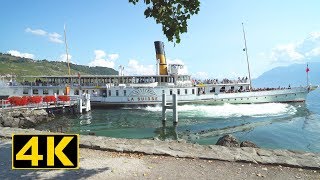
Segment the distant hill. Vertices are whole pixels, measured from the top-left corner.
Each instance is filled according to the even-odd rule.
[[[18,76],[18,80],[22,76],[35,75],[33,76],[40,75],[68,75],[68,67],[66,62],[55,61],[41,60],[35,60],[26,58],[18,57],[7,54],[0,53],[0,75],[13,74]],[[79,72],[83,75],[117,75],[118,73],[117,71],[111,68],[101,67],[91,67],[82,65],[78,65],[70,63],[71,75],[75,75]]]
[[[253,80],[253,87],[277,87],[279,86],[286,87],[290,84],[292,86],[301,86],[299,85],[305,86],[307,83],[306,68],[306,64],[294,64],[289,66],[281,67],[277,67],[270,70],[264,73],[260,76],[257,78]],[[313,63],[309,63],[309,82],[313,85],[319,85],[320,83],[320,62],[311,62]]]

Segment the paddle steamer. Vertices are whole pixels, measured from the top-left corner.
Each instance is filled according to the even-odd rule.
[[[283,102],[304,102],[308,93],[315,88],[310,86],[304,87],[280,88],[252,89],[251,82],[248,78],[235,80],[226,80],[222,81],[214,80],[210,80],[203,82],[193,80],[190,75],[182,74],[184,66],[180,64],[167,64],[165,55],[163,42],[157,41],[153,44],[155,44],[157,64],[157,74],[153,75],[131,76],[123,75],[122,70],[119,71],[119,75],[83,75],[51,76],[28,76],[25,78],[34,78],[37,82],[25,82],[17,84],[12,84],[1,91],[11,92],[7,95],[24,96],[39,95],[43,96],[56,94],[57,95],[67,94],[71,96],[85,94],[83,93],[91,94],[91,99],[92,105],[101,106],[119,106],[142,105],[156,105],[161,103],[163,92],[167,95],[168,102],[170,102],[173,94],[177,94],[179,104],[187,103],[218,104],[228,103],[235,104],[260,103]]]

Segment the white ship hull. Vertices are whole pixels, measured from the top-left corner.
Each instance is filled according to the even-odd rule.
[[[194,86],[188,87],[168,87],[164,86],[142,87],[137,87],[131,86],[126,87],[116,86],[111,87],[105,86],[106,87],[86,86],[81,87],[82,91],[91,94],[91,99],[92,105],[99,106],[120,106],[153,105],[161,104],[162,100],[162,93],[164,92],[167,96],[167,101],[170,103],[173,97],[169,94],[177,94],[179,104],[191,103],[206,104],[222,104],[226,103],[235,104],[265,103],[278,102],[304,102],[310,89],[306,87],[299,87],[288,89],[264,90],[251,92],[221,93],[219,88],[222,85],[211,85],[211,86],[199,88]],[[65,86],[11,86],[6,88],[4,95],[16,96],[31,95],[40,95],[42,96],[55,94],[60,95],[64,94]],[[79,87],[75,86],[70,88],[70,95],[73,96]],[[215,87],[215,91],[211,91],[209,90]],[[228,85],[224,87],[232,86],[235,85]],[[34,94],[36,89],[37,94]]]
[[[182,94],[178,95],[178,104],[184,104],[188,103],[199,104],[210,104],[212,105],[228,103],[233,104],[243,104],[260,103],[283,102],[304,102],[308,93],[308,88],[299,88],[278,90],[262,91],[252,92],[230,93],[223,93],[217,94],[213,93],[209,94],[203,94],[199,95],[195,94]],[[167,98],[168,102],[172,101],[172,96],[169,95],[168,89],[164,88],[159,88],[151,90],[156,93],[156,96],[154,96],[143,94],[137,96],[117,97],[98,97],[92,96],[91,99],[93,105],[104,106],[108,105],[112,106],[116,105],[119,106],[142,105],[156,105],[162,103],[162,92],[165,91]],[[140,88],[139,91],[146,91],[146,88]],[[176,90],[180,88],[178,88],[172,89],[174,94]],[[183,88],[188,90],[192,91],[192,88]],[[151,89],[147,89],[148,91]]]

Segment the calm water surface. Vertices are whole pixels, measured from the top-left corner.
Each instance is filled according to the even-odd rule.
[[[116,109],[95,109],[86,114],[80,115],[73,115],[57,116],[53,122],[39,125],[36,129],[44,129],[53,131],[62,126],[64,131],[83,134],[88,134],[92,132],[100,136],[127,138],[158,138],[162,140],[167,139],[184,139],[189,142],[201,144],[215,144],[218,138],[226,134],[230,133],[237,137],[240,141],[249,140],[264,148],[276,148],[320,152],[320,89],[309,93],[306,103],[298,103],[286,104],[278,103],[258,104],[236,105],[226,104],[218,106],[198,105],[187,105],[179,106],[179,122],[177,126],[172,126],[172,113],[168,112],[167,122],[165,126],[161,122],[161,107],[128,108]]]

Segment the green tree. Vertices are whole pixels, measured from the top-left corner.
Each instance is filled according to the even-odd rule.
[[[187,22],[191,16],[198,13],[200,9],[200,0],[143,0],[147,7],[145,11],[144,10],[144,15],[148,18],[153,17],[157,24],[162,24],[162,28],[163,32],[166,36],[169,41],[177,43],[180,43],[181,39],[180,38],[180,34],[187,32]],[[135,5],[140,0],[129,0],[129,2]]]

